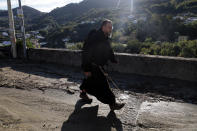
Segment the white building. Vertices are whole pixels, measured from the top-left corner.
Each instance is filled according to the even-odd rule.
[[[137,24],[138,20],[136,19],[132,21],[132,23]]]
[[[11,45],[11,42],[9,41],[3,41],[3,43],[1,44],[6,45]]]
[[[134,15],[129,15],[128,18],[132,20],[136,18],[135,17]]]
[[[2,32],[2,35],[5,36],[9,36],[7,32]]]
[[[31,34],[25,34],[25,38],[30,38],[31,36]]]
[[[46,42],[42,42],[41,41],[40,46],[46,45],[48,43]]]
[[[184,17],[182,16],[174,16],[173,19],[174,20],[178,19],[183,20],[184,20]]]
[[[83,21],[79,24],[83,24],[81,25],[86,24],[93,24],[97,22],[93,21]]]
[[[36,38],[39,39],[44,39],[44,37],[40,35],[37,35]]]
[[[4,46],[1,42],[0,44],[0,47]]]
[[[90,21],[91,24],[94,24],[96,22],[94,21]]]
[[[40,31],[31,31],[31,33],[35,35],[40,33],[38,32]]]
[[[178,39],[178,41],[186,41],[190,38],[187,36],[179,36]]]
[[[197,17],[189,17],[188,19],[187,17],[186,23],[190,23],[194,21],[197,21]]]
[[[67,42],[71,39],[67,38],[63,38],[62,40],[63,42]]]

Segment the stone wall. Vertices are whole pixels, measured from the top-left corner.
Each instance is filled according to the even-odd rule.
[[[174,78],[183,80],[187,80],[197,82],[197,59],[195,58],[186,58],[176,57],[158,56],[142,55],[132,54],[120,53],[116,53],[116,56],[119,62],[119,64],[109,64],[110,68],[111,66],[111,71],[114,71],[122,73],[126,73],[142,75],[151,76],[156,76],[170,78]],[[39,49],[29,49],[28,52],[28,56],[30,60],[46,62],[55,63],[69,66],[80,67],[81,63],[81,51],[73,51],[62,49],[54,49],[43,48]]]

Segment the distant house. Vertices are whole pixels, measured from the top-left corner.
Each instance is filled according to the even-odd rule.
[[[132,21],[132,23],[137,24],[138,20],[136,19]]]
[[[189,20],[193,21],[197,21],[197,17],[192,17],[188,18]]]
[[[132,20],[136,17],[133,15],[129,15],[128,18]]]
[[[174,16],[173,19],[174,20],[178,19],[183,20],[184,20],[184,17],[182,16]]]
[[[40,46],[46,45],[48,43],[46,42],[42,42],[41,41]]]
[[[33,35],[39,34],[39,31],[31,31],[30,33],[35,34]]]
[[[3,43],[1,44],[6,45],[11,45],[11,42],[9,41],[3,41]]]
[[[185,41],[189,39],[189,37],[187,36],[179,36],[178,39],[178,41]]]
[[[22,33],[16,33],[16,37],[18,38],[22,38],[23,37]]]
[[[94,21],[90,21],[91,24],[94,24],[96,22]]]
[[[158,45],[162,44],[162,42],[160,41],[155,41],[154,43]]]
[[[9,36],[7,32],[2,32],[2,35],[5,36]]]
[[[65,48],[67,48],[71,47],[75,45],[75,43],[66,43],[65,46]]]
[[[42,35],[37,35],[36,38],[39,39],[44,39],[46,37],[40,36]]]
[[[31,36],[31,34],[25,34],[26,39],[27,38],[30,38]]]
[[[186,24],[193,22],[193,21],[197,21],[197,17],[191,17],[187,18],[187,19],[185,23],[188,23]]]
[[[63,42],[67,42],[71,39],[67,38],[63,38],[62,40]]]
[[[80,23],[81,25],[86,24],[93,24],[97,22],[94,21],[83,21]]]
[[[94,18],[92,19],[96,21],[97,19],[98,18]]]
[[[189,13],[183,13],[183,16],[189,16],[191,14]]]
[[[79,24],[85,24],[85,21],[83,21]]]

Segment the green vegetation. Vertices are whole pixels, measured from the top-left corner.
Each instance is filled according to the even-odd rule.
[[[171,56],[189,57],[197,58],[197,40],[192,40],[190,41],[184,41],[171,43],[169,42],[164,42],[160,44],[152,42],[138,42],[140,41],[129,42],[126,48],[125,47],[125,52],[129,53],[133,53],[150,55],[154,55]],[[122,52],[122,49],[121,50]]]
[[[156,42],[147,42],[149,41],[144,42],[140,42],[136,40],[132,40],[134,41],[130,41],[126,44],[116,43],[112,43],[112,47],[115,52],[121,52],[137,54],[153,55],[172,56],[186,57],[197,58],[197,40],[184,41],[171,43],[169,42],[158,43]],[[80,41],[79,43],[76,44],[68,47],[68,49],[75,50],[81,50],[83,45]]]
[[[54,10],[48,13],[43,13],[26,6],[24,8],[26,27],[26,31],[39,30],[41,35],[45,37],[44,41],[48,43],[46,46],[52,48],[65,48],[65,43],[77,43],[73,46],[68,44],[67,49],[82,49],[82,43],[90,30],[99,28],[103,19],[106,18],[113,20],[113,28],[112,45],[114,51],[119,52],[156,55],[191,57],[196,57],[197,21],[189,22],[186,20],[191,17],[197,17],[197,0],[134,0],[134,9],[131,16],[130,7],[130,0],[121,1],[119,8],[115,8],[117,4],[118,0],[85,0],[76,4],[69,4],[63,7],[54,9]],[[0,11],[0,26],[8,26],[5,21],[7,20],[7,11]],[[177,42],[180,36],[187,36],[190,41]],[[61,41],[66,38],[70,40],[65,42]],[[14,15],[16,11],[14,8]],[[176,19],[175,16],[179,16]],[[28,17],[33,16],[35,17]]]
[[[35,44],[34,46],[33,43],[31,43],[29,39],[26,39],[26,44],[27,48],[35,48]],[[21,40],[17,40],[16,45],[17,45],[17,49],[19,49],[19,50],[23,48],[23,41]]]
[[[76,43],[77,44],[67,46],[67,49],[74,50],[81,50],[83,46],[83,43],[81,42],[80,42]]]

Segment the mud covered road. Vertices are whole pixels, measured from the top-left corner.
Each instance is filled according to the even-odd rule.
[[[195,83],[170,79],[139,76],[113,73],[112,76],[122,90],[112,89],[117,96],[117,100],[126,103],[125,107],[119,111],[111,112],[108,106],[99,102],[92,95],[93,100],[93,104],[87,104],[79,99],[79,86],[83,76],[79,69],[50,64],[25,62],[20,60],[0,60],[0,131],[81,131],[130,131],[134,130],[139,131],[171,130],[196,131],[197,127],[197,87]]]

